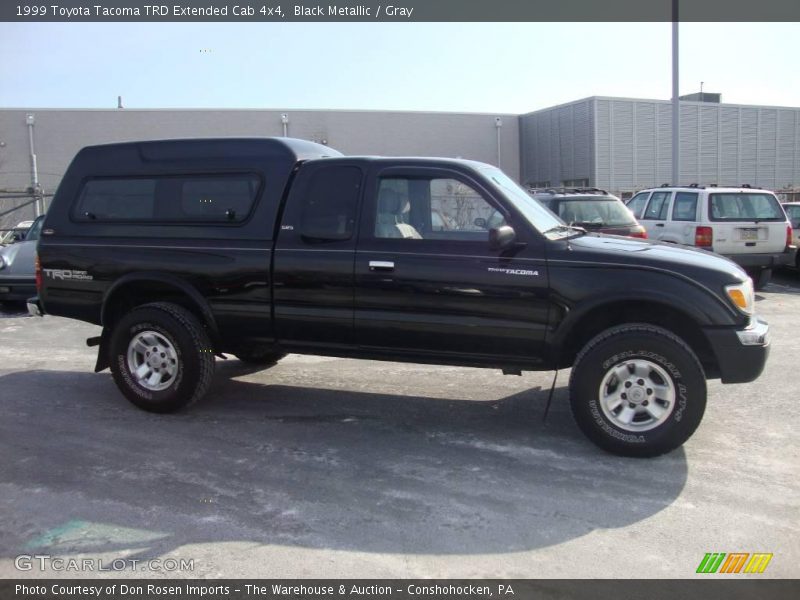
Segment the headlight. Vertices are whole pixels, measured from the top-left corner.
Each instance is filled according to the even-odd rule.
[[[726,294],[736,307],[744,313],[751,316],[754,312],[755,299],[752,281],[748,278],[745,282],[725,286]]]

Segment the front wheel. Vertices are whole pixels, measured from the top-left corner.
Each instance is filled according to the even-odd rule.
[[[608,329],[591,340],[577,356],[570,380],[570,404],[575,421],[586,436],[599,447],[614,454],[632,457],[651,457],[661,455],[679,447],[691,436],[702,420],[706,403],[706,382],[703,368],[691,348],[679,338],[665,329],[647,324],[627,324]]]
[[[204,395],[210,384],[214,370],[214,354],[206,330],[193,314],[181,306],[170,303],[151,303],[136,308],[120,319],[113,331],[110,344],[110,367],[117,386],[127,399],[140,408],[152,412],[163,413],[172,412],[188,406]]]

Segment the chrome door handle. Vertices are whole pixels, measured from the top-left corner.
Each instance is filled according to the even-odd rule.
[[[395,267],[394,261],[369,261],[369,267],[370,271],[393,271]]]

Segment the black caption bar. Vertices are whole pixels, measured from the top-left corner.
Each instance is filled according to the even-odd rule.
[[[701,598],[705,600],[733,600],[759,598],[774,600],[796,600],[800,595],[800,582],[795,580],[590,580],[327,580],[206,580],[69,579],[65,580],[0,580],[0,598],[7,600],[356,600],[372,599],[421,600],[559,600],[667,600]]]
[[[261,0],[161,0],[162,4],[155,0],[6,0],[0,4],[0,21],[25,22],[188,22],[217,21],[240,22],[284,22],[288,21],[359,22],[557,22],[579,21],[590,22],[652,22],[673,20],[673,1],[677,4],[680,21],[714,21],[718,22],[753,21],[800,21],[800,2],[796,0],[454,0],[401,0],[397,3],[380,0],[347,0],[336,2]]]

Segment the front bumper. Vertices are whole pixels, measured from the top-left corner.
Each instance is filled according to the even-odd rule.
[[[722,383],[743,383],[750,382],[758,378],[762,372],[766,363],[770,350],[769,327],[766,321],[754,317],[746,328],[742,329],[724,328],[706,328],[705,333],[717,359]]]
[[[31,296],[36,294],[35,282],[33,277],[0,277],[0,300],[5,301],[24,301]]]

